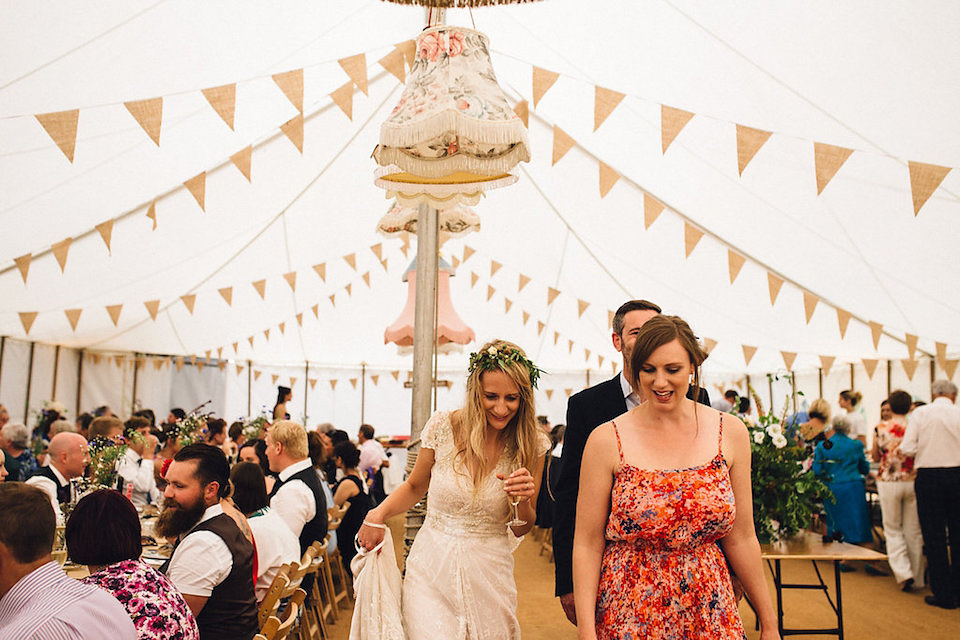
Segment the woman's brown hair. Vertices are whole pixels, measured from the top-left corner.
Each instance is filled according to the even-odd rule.
[[[694,400],[696,399],[700,386],[700,366],[708,355],[700,345],[690,326],[680,316],[657,315],[646,321],[639,330],[632,352],[630,363],[633,379],[629,381],[635,389],[639,387],[639,373],[642,367],[656,349],[677,339],[688,355],[693,369]]]

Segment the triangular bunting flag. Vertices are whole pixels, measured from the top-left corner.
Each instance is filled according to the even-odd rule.
[[[388,258],[384,258],[384,259],[379,262],[386,273],[388,270]]]
[[[321,279],[321,280],[325,282],[326,272],[326,267],[325,263],[319,263],[312,267],[317,274]]]
[[[786,367],[788,371],[792,370],[792,366],[797,355],[795,352],[780,351],[782,356]]]
[[[529,105],[526,100],[522,100],[515,105],[513,109],[515,114],[519,117],[526,127],[529,128]]]
[[[351,268],[355,271],[357,270],[356,263],[356,253],[349,253],[351,254],[344,255],[343,258]]]
[[[156,231],[157,227],[156,206],[156,202],[152,201],[147,210],[146,215],[152,222],[152,230]]]
[[[296,271],[291,271],[283,275],[284,279],[286,280],[292,291],[296,291],[296,279],[297,275]]]
[[[821,364],[822,374],[823,378],[827,376],[835,360],[835,356],[828,356],[823,355],[819,356]]]
[[[394,45],[394,48],[402,52],[408,68],[411,70],[415,62],[416,52],[417,48],[415,40],[411,39]]]
[[[226,287],[218,289],[219,294],[220,294],[227,304],[228,306],[232,306],[232,286]]]
[[[745,262],[745,258],[728,248],[728,264],[730,283],[733,284],[737,277]]]
[[[370,250],[372,251],[379,261],[382,261],[382,243],[378,243],[370,246]]]
[[[364,282],[368,287],[369,289],[370,285],[370,272],[368,271],[361,276]]]
[[[113,357],[116,365],[118,368],[122,368],[124,363],[124,357],[118,355]]]
[[[591,351],[590,350],[585,348],[584,351],[585,356],[584,356],[587,361],[589,360],[591,355]]]
[[[217,366],[220,371],[224,370],[227,364],[227,362],[223,360],[221,360],[217,362]]]
[[[250,335],[252,336],[248,336],[248,341],[252,349],[254,346],[254,336]]]
[[[537,335],[539,336],[541,335],[544,328],[545,328],[545,324],[541,321],[536,322],[538,326]]]
[[[293,105],[302,115],[303,112],[303,69],[296,70],[273,75],[273,79]]]
[[[910,180],[915,216],[937,188],[949,172],[951,168],[942,166],[910,161],[909,166]]]
[[[75,331],[81,314],[83,309],[68,309],[64,312],[66,316],[71,327],[71,329]]]
[[[544,389],[545,393],[549,401],[551,399],[554,391],[553,389]]]
[[[758,348],[754,346],[742,345],[743,355],[744,355],[745,365],[749,366],[749,364]]]
[[[302,155],[303,152],[304,126],[304,119],[302,114],[300,114],[281,125],[281,130]]]
[[[331,389],[335,390],[336,385],[338,381],[337,379],[330,379],[329,382]]]
[[[329,299],[331,303],[331,306],[335,307],[335,299],[336,293],[329,295]]]
[[[32,258],[32,254],[29,253],[13,259],[15,264],[20,272],[24,283],[26,283],[29,269]]]
[[[559,127],[554,124],[553,131],[554,135],[553,140],[553,148],[552,165],[555,165],[572,147],[576,142]]]
[[[316,319],[319,319],[319,304],[316,304],[311,307],[311,310],[314,314]]]
[[[487,296],[486,300],[489,302],[495,293],[495,289],[492,286],[488,285],[487,290]]]
[[[615,359],[610,362],[611,370],[611,372],[615,374],[617,371],[618,361]]]
[[[819,297],[806,290],[803,290],[803,301],[805,313],[806,323],[809,324],[816,307],[819,301]]]
[[[309,382],[311,389],[314,389],[316,385],[317,381],[317,378],[311,378],[310,377]]]
[[[163,98],[157,98],[138,101],[126,102],[124,103],[127,109],[157,146],[159,146],[162,118],[162,110]]]
[[[605,197],[620,178],[620,175],[613,169],[601,161],[598,162],[599,174],[599,189],[601,198]]]
[[[905,336],[905,341],[908,349],[909,357],[912,361],[915,357],[915,354],[918,340],[918,336],[911,334],[907,333]]]
[[[494,260],[491,260],[490,276],[493,277],[497,271],[501,268],[502,268],[502,264]]]
[[[768,286],[771,305],[775,305],[777,297],[784,282],[784,280],[773,274],[768,271]]]
[[[688,258],[703,236],[703,232],[688,222],[684,221],[684,233],[685,255]]]
[[[852,153],[852,149],[816,142],[814,143],[815,161],[815,165],[817,188],[817,194],[820,195],[828,184]]]
[[[145,301],[144,304],[152,320],[156,321],[157,316],[159,308],[160,300]]]
[[[649,229],[649,228],[662,212],[664,209],[664,205],[649,194],[644,191],[644,215],[645,229]]]
[[[506,298],[504,298],[505,308],[505,313],[509,313],[510,309],[512,306],[512,301]]]
[[[526,311],[522,311],[522,321],[524,326],[526,325],[529,320],[530,316],[530,314]]]
[[[395,381],[398,381],[400,371],[392,371],[390,372]]]
[[[471,288],[475,286],[479,278],[479,277],[476,273],[471,271]]]
[[[352,122],[352,112],[354,85],[353,81],[349,81],[329,94],[332,100],[343,112]]]
[[[262,372],[258,370],[254,370],[253,373],[254,376],[254,380],[258,380],[262,373]]]
[[[525,286],[531,281],[531,278],[520,273],[518,280],[518,293],[522,291]]]
[[[270,335],[270,329],[268,328],[263,331],[264,335],[266,340],[269,341]]]
[[[573,349],[574,345],[574,341],[572,339],[568,339],[568,353],[572,354]]]
[[[64,271],[69,249],[72,243],[72,238],[68,238],[51,246],[51,249],[61,269],[62,274]]]
[[[262,278],[261,280],[255,281],[251,283],[260,296],[261,298],[265,300],[265,290],[266,280]]]
[[[468,245],[464,245],[463,253],[462,262],[466,262],[476,251]]]
[[[694,113],[662,105],[661,108],[661,131],[662,153],[665,154],[667,150],[677,136],[692,118]]]
[[[872,379],[877,367],[878,363],[878,359],[868,359],[864,358],[862,361],[868,376],[868,379]]]
[[[616,315],[615,311],[609,310],[607,311],[608,315],[608,327],[612,328],[614,320]]]
[[[736,126],[738,165],[739,174],[741,175],[746,167],[770,136],[771,132],[753,128],[738,124]]]
[[[177,356],[174,361],[178,372],[181,372],[184,364],[184,360],[182,356]]]
[[[279,375],[275,374],[272,374],[271,376],[272,384],[275,385],[276,385],[279,379]]]
[[[852,316],[851,313],[837,307],[837,312],[838,322],[840,334],[842,339],[844,338],[850,320]]]
[[[218,359],[222,359],[222,357],[223,347],[218,347],[217,350],[217,357]]]
[[[605,359],[602,355],[598,354],[597,356],[598,362],[598,368],[602,368],[605,361]]]
[[[956,359],[949,359],[945,360],[943,368],[945,372],[948,379],[952,380],[955,374],[958,364],[960,360]]]
[[[235,166],[250,183],[251,179],[252,149],[251,144],[236,153],[230,156],[230,160]]]
[[[709,355],[716,346],[717,345],[717,341],[713,339],[709,338],[703,338],[704,345],[704,349],[708,355]]]
[[[160,371],[163,367],[167,362],[167,359],[155,358],[153,361],[155,370]]]
[[[349,283],[344,286],[345,291],[346,291],[348,296],[350,296],[352,292],[352,283]]]
[[[572,395],[573,389],[571,388],[565,388],[564,391],[566,396],[569,397]]]
[[[196,296],[196,294],[187,294],[180,297],[191,315],[193,314]]]
[[[401,84],[405,84],[405,69],[403,52],[398,49],[395,49],[389,53],[377,62],[387,71],[396,77]]]
[[[589,307],[590,303],[581,299],[578,299],[578,318],[582,317],[587,308]]]
[[[349,380],[353,388],[356,389],[358,378],[350,378]]]
[[[119,318],[122,307],[122,304],[115,305],[109,305],[105,307],[115,327],[118,325]]]
[[[943,342],[935,342],[936,356],[938,365],[944,368],[944,363],[946,360],[947,348],[947,344]]]
[[[285,332],[285,322],[281,322],[278,324],[278,328],[281,334],[283,335]]]
[[[555,331],[554,330],[553,343],[555,347],[558,343],[560,335],[559,332]]]
[[[342,69],[346,72],[348,76],[364,94],[368,94],[368,89],[367,66],[364,52],[348,57],[337,60]]]
[[[595,87],[594,131],[595,132],[625,97],[625,94],[598,86]]]
[[[232,348],[235,354],[238,354],[238,342],[233,342],[232,344]]]
[[[379,378],[379,374],[371,374],[370,377],[374,385],[377,385],[378,383]]]
[[[73,163],[78,125],[79,109],[35,115],[35,117],[71,163]]]
[[[878,349],[880,339],[882,335],[883,331],[883,324],[871,321],[867,324],[869,324],[871,331],[875,350]]]
[[[99,233],[109,252],[111,251],[111,245],[112,231],[114,222],[112,219],[94,226]]]
[[[452,267],[453,265],[454,269],[458,268],[460,264],[460,260],[458,256],[455,255],[451,257]]]
[[[232,83],[202,90],[204,96],[213,108],[224,121],[231,130],[234,130],[234,120],[236,100],[236,84]]]
[[[552,304],[556,298],[560,293],[560,291],[552,287],[548,287],[547,302],[548,306]]]
[[[533,99],[535,109],[539,102],[546,92],[551,88],[558,78],[560,74],[543,69],[533,65],[532,79]]]
[[[299,312],[301,313],[296,314],[295,318],[298,325],[298,326],[302,327],[303,321],[303,312]]]
[[[205,190],[206,172],[203,172],[183,183],[193,196],[203,211],[205,211]]]

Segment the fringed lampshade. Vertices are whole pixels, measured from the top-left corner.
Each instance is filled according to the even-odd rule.
[[[384,0],[395,4],[414,5],[433,8],[470,8],[486,6],[509,4],[516,4],[536,1],[538,0]]]
[[[438,210],[438,219],[439,242],[442,247],[444,242],[452,237],[459,237],[480,230],[481,222],[479,217],[471,208],[461,205],[457,205],[451,208]],[[377,230],[381,235],[390,236],[404,232],[416,235],[419,210],[413,207],[405,207],[397,203],[378,221]]]
[[[453,306],[450,291],[449,279],[455,272],[449,264],[440,258],[438,267],[437,282],[437,302],[436,345],[441,346],[452,343],[460,345],[468,343],[475,339],[475,332],[461,320]],[[384,343],[392,342],[401,347],[413,346],[414,340],[416,286],[416,265],[414,261],[403,275],[403,280],[408,283],[408,296],[406,304],[399,317],[384,331]]]
[[[424,30],[417,39],[416,58],[402,96],[387,121],[381,125],[380,142],[372,154],[381,167],[377,177],[384,182],[445,184],[493,183],[508,177],[508,173],[518,162],[530,160],[527,132],[521,119],[514,113],[496,80],[489,54],[488,38],[480,32],[457,26],[436,26]]]

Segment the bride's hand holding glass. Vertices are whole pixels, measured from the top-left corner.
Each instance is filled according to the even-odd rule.
[[[504,490],[513,509],[512,519],[507,526],[521,526],[528,523],[519,517],[518,507],[521,502],[529,500],[534,497],[536,491],[534,479],[530,472],[526,468],[522,467],[507,475],[499,474],[496,476],[504,482]]]

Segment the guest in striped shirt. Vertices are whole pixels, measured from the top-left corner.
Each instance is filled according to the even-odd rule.
[[[0,637],[21,640],[135,640],[137,636],[133,623],[123,607],[113,596],[99,588],[70,578],[51,557],[56,524],[54,511],[49,499],[41,489],[21,483],[1,483],[0,488]]]

